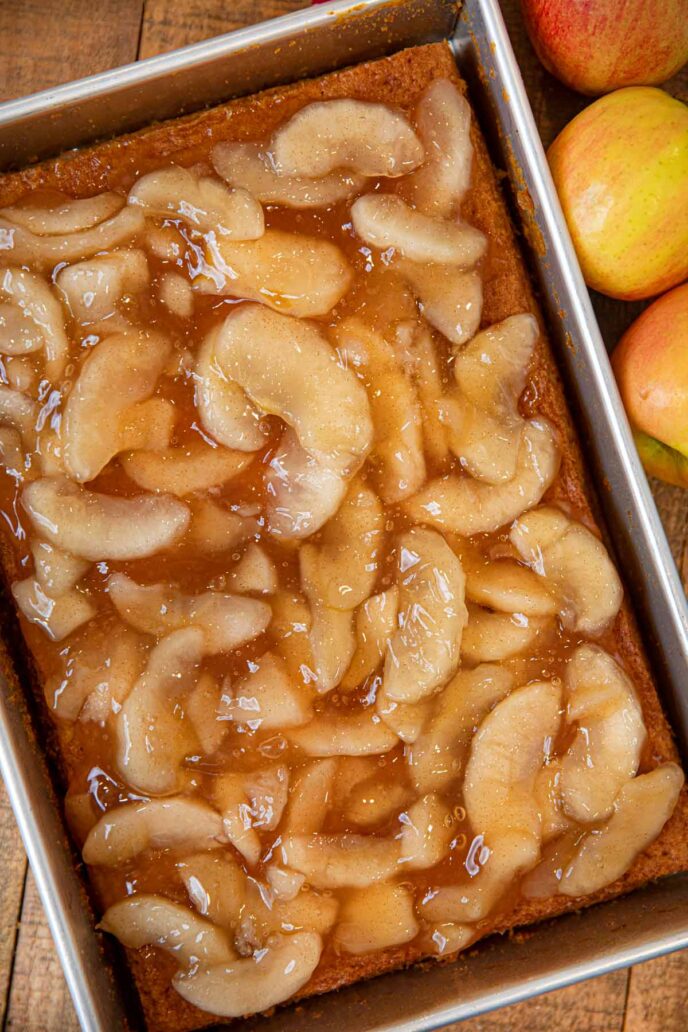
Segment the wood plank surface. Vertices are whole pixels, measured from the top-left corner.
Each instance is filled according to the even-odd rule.
[[[0,870],[2,874],[0,881],[0,1026],[4,1020],[14,962],[14,956],[17,939],[18,923],[24,889],[27,865],[20,837],[9,803],[4,786],[0,779]]]
[[[0,0],[0,100],[14,98],[82,76],[93,74],[135,60],[143,12],[144,0],[59,0]]]
[[[0,100],[15,97],[74,78],[182,46],[306,6],[302,0],[99,0],[0,0]],[[538,998],[461,1024],[461,1032],[552,1032],[680,1032],[688,1026],[688,951]],[[71,1032],[78,1027],[31,873],[25,878],[26,864],[18,833],[0,785],[0,861],[3,878],[0,890],[0,1019],[5,1027],[21,1032]],[[502,0],[502,5],[543,140],[547,145],[561,128],[588,101],[561,86],[536,61],[519,17],[517,0]],[[688,493],[654,482],[653,489],[675,556],[688,581]],[[594,304],[610,349],[642,306],[621,304],[595,295]],[[670,90],[684,99],[688,98],[688,77],[684,74],[669,84]]]
[[[11,988],[6,1018],[6,1028],[19,1032],[77,1032],[79,1025],[50,932],[32,873],[28,872],[21,911],[17,948],[12,974]]]

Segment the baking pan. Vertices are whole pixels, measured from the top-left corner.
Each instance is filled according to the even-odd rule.
[[[648,652],[685,761],[688,757],[688,699],[683,689],[688,667],[688,607],[646,479],[639,463],[586,289],[568,235],[497,0],[465,0],[460,17],[454,0],[339,0],[161,56],[0,106],[0,168],[5,169],[229,98],[384,55],[410,45],[449,39],[497,165],[508,171],[513,212],[523,231],[525,246],[589,460],[617,558],[635,602]],[[674,876],[620,899],[537,926],[520,939],[495,938],[477,946],[469,958],[387,975],[277,1012],[273,1017],[232,1024],[238,1032],[258,1028],[265,1032],[381,1032],[392,1029],[421,1032],[596,975],[688,946],[688,876]],[[0,764],[82,1027],[90,1032],[107,1032],[140,1027],[130,981],[119,980],[104,955],[74,861],[46,765],[36,745],[36,733],[15,683],[0,680]]]

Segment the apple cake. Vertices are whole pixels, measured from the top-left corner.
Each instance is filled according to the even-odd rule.
[[[437,44],[253,96],[73,153],[0,178],[0,418],[2,563],[38,694],[55,727],[69,827],[87,868],[101,928],[125,946],[150,1029],[178,1031],[252,1014],[426,958],[450,959],[483,936],[592,903],[688,865],[683,776],[619,575],[600,531],[566,401],[499,187],[448,46]]]

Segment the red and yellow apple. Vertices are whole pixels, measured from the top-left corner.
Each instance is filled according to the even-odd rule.
[[[685,0],[664,0],[660,4],[647,0],[521,0],[523,15],[533,45],[544,66],[568,86],[583,93],[596,95],[630,85],[651,85],[663,82],[675,73],[688,59],[688,11]]]
[[[613,352],[612,362],[620,392],[635,435],[641,459],[648,472],[666,481],[688,487],[688,284],[684,284],[655,301],[628,329]]]
[[[612,297],[629,300],[652,297],[678,284],[688,276],[688,106],[654,87],[629,87],[599,98],[568,123],[547,151],[552,174],[587,285]]]

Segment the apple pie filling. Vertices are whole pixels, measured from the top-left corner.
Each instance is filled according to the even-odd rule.
[[[163,167],[123,181],[120,189],[82,200],[38,192],[0,212],[0,433],[2,513],[11,544],[11,588],[69,764],[67,815],[104,905],[101,927],[130,947],[171,953],[176,991],[201,1010],[228,1017],[262,1011],[289,998],[340,957],[408,946],[408,956],[451,955],[485,933],[522,897],[586,896],[617,880],[660,831],[673,810],[684,777],[677,765],[652,763],[637,693],[608,637],[623,599],[619,577],[598,534],[552,494],[560,463],[557,433],[527,389],[539,322],[527,311],[482,327],[481,264],[490,242],[460,215],[471,181],[470,108],[452,83],[438,79],[423,93],[413,120],[388,106],[346,99],[310,103],[261,142],[217,142],[208,161]]]

